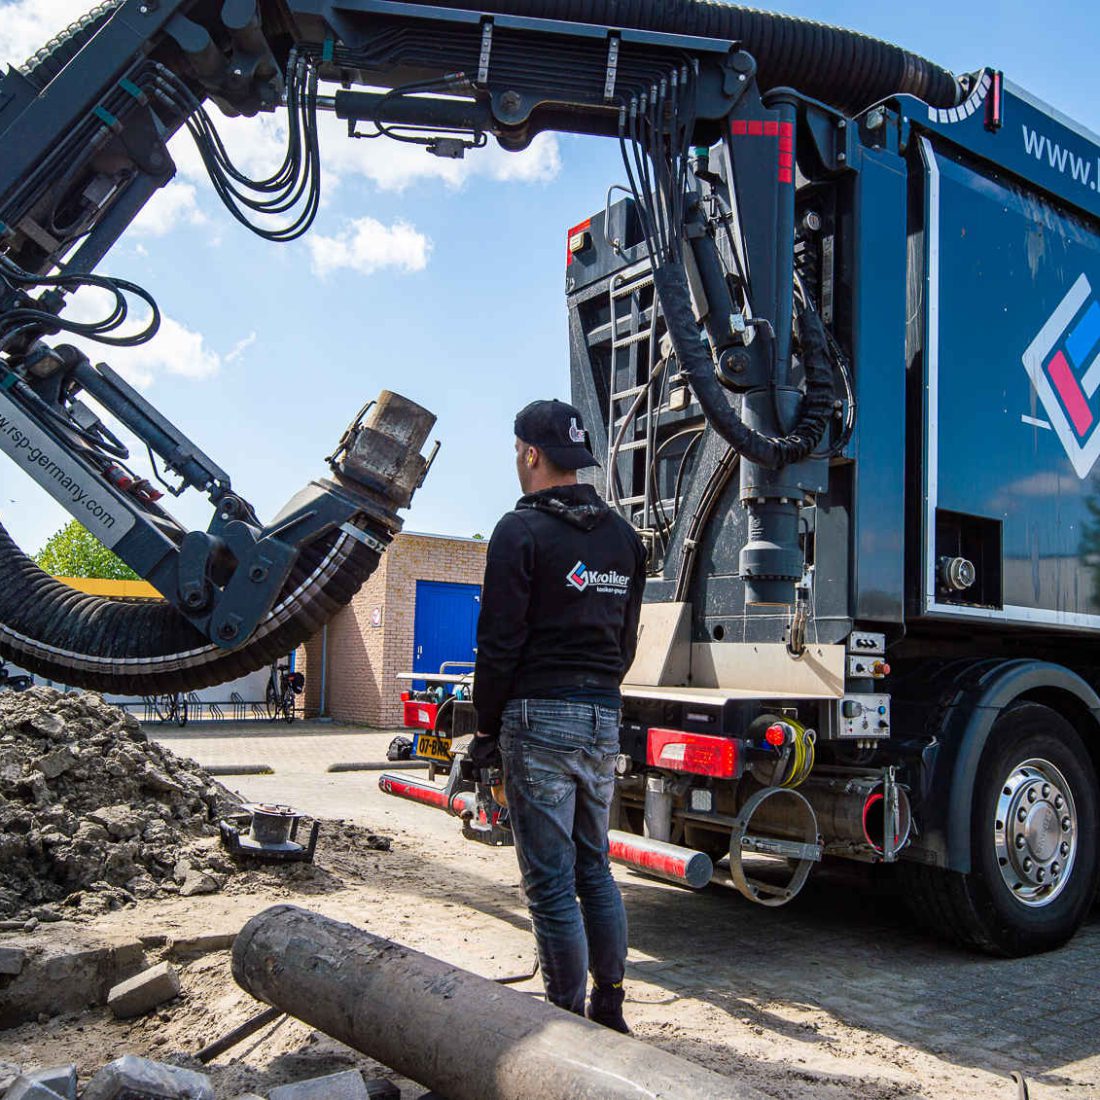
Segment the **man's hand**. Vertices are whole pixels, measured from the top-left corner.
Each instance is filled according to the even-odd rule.
[[[484,735],[478,732],[470,744],[467,757],[476,768],[483,770],[501,767],[501,760],[498,739],[492,736]]]

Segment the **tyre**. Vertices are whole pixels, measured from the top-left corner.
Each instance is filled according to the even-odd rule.
[[[274,685],[269,681],[266,688],[265,699],[266,712],[269,720],[275,721],[278,716],[279,710],[279,703],[277,691]]]
[[[181,728],[186,726],[188,719],[188,700],[184,697],[180,695],[176,708],[176,720],[177,726]]]
[[[967,874],[909,864],[909,897],[924,922],[968,946],[996,955],[1014,957],[1051,950],[1068,941],[1086,917],[1096,896],[1100,869],[1100,796],[1095,769],[1081,739],[1069,721],[1048,707],[1027,702],[1008,709],[995,723],[980,763],[974,794],[971,830],[971,871]]]

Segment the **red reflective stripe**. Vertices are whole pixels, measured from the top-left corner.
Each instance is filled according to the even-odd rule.
[[[644,847],[612,840],[610,847],[610,854],[612,858],[623,860],[636,866],[681,878],[686,876],[688,860],[685,858],[656,852]]]
[[[764,124],[762,120],[750,120],[748,123],[748,134],[751,136],[762,136],[764,132]]]
[[[1058,351],[1048,365],[1049,374],[1072,420],[1078,435],[1083,436],[1090,428],[1094,419],[1086,398],[1062,351]]]
[[[782,152],[793,152],[794,146],[793,137],[789,135],[785,136],[780,136],[779,141],[779,150]]]
[[[793,137],[794,128],[792,123],[788,122],[784,122],[780,124],[779,131],[781,137]]]
[[[780,168],[778,174],[778,178],[779,182],[789,184],[793,182],[792,170],[788,168]]]
[[[779,166],[789,168],[793,167],[794,158],[792,152],[780,152],[778,160]]]
[[[443,809],[448,809],[448,801],[444,790],[394,776],[384,775],[379,779],[379,787],[385,793],[430,805],[436,808]]]
[[[764,134],[767,136],[776,136],[779,132],[779,123],[776,121],[768,121],[764,123]]]
[[[734,120],[731,124],[731,132],[733,135],[742,136],[748,133],[747,125],[749,124],[744,120]]]
[[[573,255],[569,248],[569,242],[573,235],[579,232],[589,229],[591,224],[591,218],[589,218],[569,229],[567,233],[567,266],[573,262]]]

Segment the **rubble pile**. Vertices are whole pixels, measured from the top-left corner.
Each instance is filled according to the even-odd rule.
[[[193,761],[182,759],[147,738],[137,719],[92,693],[66,694],[38,686],[25,692],[0,692],[0,920],[54,920],[76,915],[94,915],[138,899],[173,893],[188,895],[216,892],[235,867],[208,838],[216,836],[218,818],[236,807],[231,793]]]

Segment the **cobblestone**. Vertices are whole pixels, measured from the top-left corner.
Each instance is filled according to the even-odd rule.
[[[1100,1098],[1100,910],[1095,910],[1070,945],[1042,956],[1008,961],[970,954],[924,934],[908,919],[902,899],[857,868],[818,870],[799,899],[778,910],[751,905],[728,887],[713,885],[696,894],[616,868],[628,912],[631,950],[627,979],[629,1019],[640,1018],[639,1034],[652,1041],[684,1043],[694,1058],[719,1045],[743,1049],[728,1033],[760,1035],[780,1059],[787,1041],[803,1043],[797,1052],[840,1050],[845,1028],[862,1028],[854,1042],[883,1052],[885,1074],[904,1075],[923,1051],[974,1074],[993,1073],[1005,1084],[1002,1092],[967,1091],[966,1096],[1012,1097],[1008,1072],[1023,1066],[1033,1081],[1032,1098]],[[463,921],[474,944],[481,926],[506,930],[511,942],[528,928],[517,903],[515,857],[460,841],[454,819],[380,794],[374,776],[323,774],[329,763],[347,759],[382,760],[392,733],[303,723],[277,728],[261,723],[209,732],[197,726],[162,739],[174,750],[202,762],[271,762],[275,776],[240,778],[246,796],[294,803],[306,812],[357,819],[374,828],[404,831],[429,844],[424,864],[440,883],[439,898],[408,916],[408,929],[422,945],[454,936],[455,920]],[[689,1003],[705,1006],[706,1030],[677,1027]],[[904,1091],[872,1095],[923,1096],[932,1093]]]

